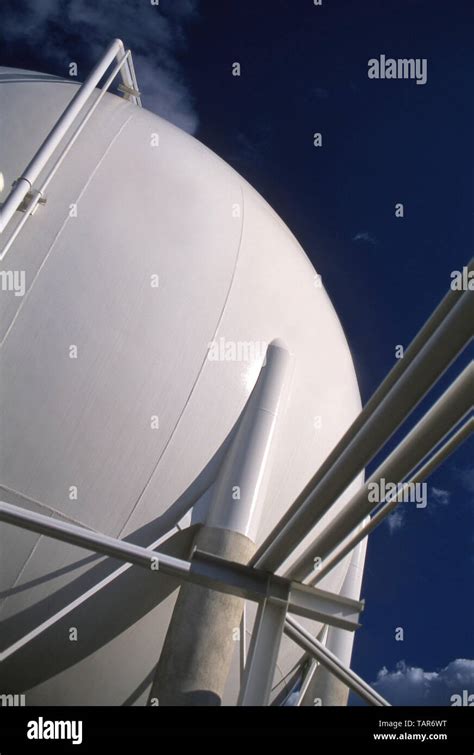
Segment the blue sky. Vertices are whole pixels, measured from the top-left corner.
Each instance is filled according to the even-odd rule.
[[[146,0],[115,0],[114,4],[81,0],[4,0],[0,13],[2,64],[66,75],[68,62],[75,59],[82,79],[111,38],[119,36],[132,48],[145,105],[192,133],[232,165],[267,199],[294,233],[319,272],[337,310],[352,349],[364,403],[393,364],[396,344],[407,345],[450,285],[450,272],[467,264],[473,249],[473,111],[472,102],[474,9],[470,2],[433,0],[359,0],[324,0],[321,8],[309,0],[165,0],[151,10]],[[449,703],[450,694],[464,688],[474,692],[474,613],[472,597],[474,526],[474,466],[472,439],[430,479],[427,510],[402,503],[402,513],[378,529],[369,542],[363,591],[367,606],[355,646],[353,668],[397,703]],[[396,58],[427,58],[427,84],[407,80],[368,80],[367,61],[382,54]],[[424,412],[469,359],[464,353],[410,418],[409,425]],[[405,218],[394,217],[395,202],[404,202]],[[323,148],[313,147],[313,133],[323,134]],[[231,77],[231,65],[241,63],[241,77]],[[404,641],[395,641],[395,627],[404,628]],[[400,434],[385,449],[393,448]]]

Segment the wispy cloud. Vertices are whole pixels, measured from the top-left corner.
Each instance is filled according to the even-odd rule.
[[[431,487],[430,490],[431,499],[437,504],[448,505],[450,501],[451,497],[451,492],[446,490],[440,489],[435,487]]]
[[[462,659],[455,659],[444,668],[437,671],[426,671],[419,667],[407,665],[404,661],[400,661],[396,666],[395,670],[389,671],[384,667],[378,672],[376,680],[372,686],[393,705],[421,705],[448,706],[452,704],[452,695],[462,695],[464,689],[469,693],[474,693],[474,660]]]
[[[147,0],[125,0],[127,2],[99,3],[89,0],[18,0],[2,13],[1,24],[2,44],[11,43],[36,52],[40,50],[41,60],[58,75],[67,76],[69,63],[77,62],[79,70],[78,80],[83,80],[111,40],[116,37],[122,38],[125,44],[132,49],[137,77],[142,93],[144,106],[169,120],[190,133],[194,133],[199,125],[194,102],[186,85],[178,57],[186,48],[187,25],[198,17],[198,0],[162,0],[157,7]]]
[[[469,493],[474,493],[474,467],[470,468],[457,468],[457,467],[453,469],[453,474],[458,483]]]
[[[402,527],[405,522],[405,512],[399,505],[394,511],[387,516],[385,520],[389,528],[390,534],[393,534],[402,528]]]
[[[374,235],[367,231],[362,231],[357,233],[352,237],[352,241],[360,243],[364,243],[368,244],[372,246],[376,246],[378,242]]]
[[[396,533],[404,527],[406,520],[406,509],[402,508],[403,504],[399,504],[386,518],[385,521],[391,535]],[[429,500],[428,511],[436,510],[435,506],[447,506],[450,502],[452,493],[450,491],[432,486],[429,489]]]

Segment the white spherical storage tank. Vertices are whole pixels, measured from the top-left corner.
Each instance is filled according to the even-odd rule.
[[[287,227],[255,190],[231,168],[197,140],[125,98],[107,92],[48,183],[44,199],[18,233],[1,262],[0,323],[0,500],[49,517],[188,559],[197,533],[204,526],[237,532],[259,547],[360,411],[360,398],[351,356],[340,322],[313,266]],[[7,524],[0,524],[0,649],[3,653],[0,692],[25,692],[28,705],[146,705],[179,590],[179,581]],[[78,85],[52,76],[0,68],[0,171],[4,179],[1,203],[78,90]],[[276,399],[271,386],[258,408],[261,426],[270,423],[252,493],[241,491],[234,469],[247,481],[252,475],[252,454],[261,452],[260,440],[250,449],[241,439],[238,453],[229,451],[250,410],[256,384],[275,361],[283,368]],[[273,684],[272,700],[283,700],[304,651],[283,637]],[[235,705],[238,697],[240,634],[236,631],[222,703]],[[362,484],[358,478],[288,560],[287,567]],[[341,591],[350,556],[317,585],[337,593]],[[23,214],[18,212],[0,237],[0,252]],[[251,630],[256,604],[246,601],[247,633]],[[192,648],[194,615],[189,615],[188,637]],[[316,636],[323,625],[303,620]]]

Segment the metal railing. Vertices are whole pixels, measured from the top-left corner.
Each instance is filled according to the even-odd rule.
[[[23,217],[13,232],[0,254],[0,261],[3,259],[24,225],[37,208],[38,204],[44,203],[44,192],[50,181],[117,75],[121,73],[122,83],[118,88],[126,97],[141,107],[140,95],[135,77],[130,50],[125,51],[123,43],[120,39],[116,39],[110,45],[66,108],[21,175],[16,179],[8,196],[0,208],[0,233],[1,235],[18,210],[24,212]],[[93,94],[98,84],[115,60],[116,64],[105,82],[93,104],[59,156],[39,188],[35,188],[34,184],[73,124]]]

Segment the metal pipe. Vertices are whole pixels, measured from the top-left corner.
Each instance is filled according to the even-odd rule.
[[[404,439],[377,469],[367,482],[352,498],[297,560],[285,576],[302,581],[314,572],[314,558],[323,559],[341,542],[361,523],[377,504],[368,499],[371,484],[382,479],[392,482],[403,480],[442,440],[450,431],[470,410],[472,406],[474,381],[474,363],[471,363],[430,409]]]
[[[58,158],[53,167],[44,180],[39,190],[42,195],[44,192],[78,137],[104,97],[118,72],[123,71],[124,66],[131,56],[131,52],[128,50],[124,57],[121,58],[113,69],[101,88],[99,93],[94,102],[72,136]]]
[[[261,546],[254,557],[255,562],[265,554],[270,555],[269,548],[281,527],[285,527],[309,493],[324,477],[373,413],[397,381],[402,375],[457,302],[462,295],[461,291],[449,289],[447,293],[406,350],[402,360],[398,360],[392,369],[374,393],[350,427],[289,509]],[[469,272],[474,270],[474,259],[471,259],[468,268]]]
[[[260,603],[254,624],[247,662],[237,704],[244,707],[257,706],[265,706],[269,704],[273,680],[282,636],[287,614],[287,605],[284,601],[276,602],[268,600]]]
[[[20,177],[15,182],[8,196],[0,209],[0,235],[12,217],[23,200],[32,187],[31,183],[25,178]]]
[[[283,344],[274,340],[267,348],[265,360],[256,383],[239,421],[237,430],[219,471],[205,524],[198,532],[195,541],[196,548],[234,562],[247,563],[254,552],[259,523],[266,497],[266,486],[272,463],[273,439],[284,399],[291,356]],[[149,699],[159,698],[160,705],[217,705],[221,703],[235,647],[232,635],[240,625],[245,600],[234,595],[222,595],[209,588],[188,583],[181,586],[152,683]]]
[[[2,261],[31,215],[32,215],[41,198],[41,192],[33,192],[20,221],[16,226],[12,234],[3,248],[0,254],[0,262]]]
[[[310,661],[310,665],[308,669],[302,682],[298,697],[295,703],[294,707],[302,707],[304,699],[312,681],[316,670],[320,667],[319,663],[313,656]]]
[[[131,58],[131,54],[129,50],[120,60],[114,68],[101,89],[99,94],[76,130],[60,155],[38,191],[33,193],[29,202],[25,208],[23,216],[5,245],[0,254],[0,262],[4,258],[25,224],[33,213],[39,201],[44,194],[47,187],[80,134],[108,90],[117,73],[121,71],[127,60]]]
[[[115,56],[115,60],[119,64],[126,54],[127,56],[125,66],[122,70],[121,77],[122,75],[122,81],[125,86],[129,88],[138,90],[138,88],[130,67],[129,61],[131,56],[127,55],[122,39],[116,38],[111,43],[105,54],[106,56],[112,48],[116,47]]]
[[[403,489],[381,507],[379,511],[341,548],[337,550],[333,557],[318,571],[316,576],[311,580],[310,584],[315,585],[341,561],[358,543],[372,532],[391,512],[398,504],[403,496]],[[426,463],[410,478],[409,483],[415,483],[420,482],[427,478],[461,443],[465,441],[474,430],[474,418],[469,418],[462,426],[438,451],[434,453]]]
[[[16,182],[12,190],[0,210],[0,234],[4,230],[7,224],[13,216],[50,158],[94,90],[96,86],[113,61],[122,57],[125,53],[123,42],[119,39],[115,39],[109,46],[101,60],[97,63],[85,81],[76,93],[32,159]],[[129,75],[125,75],[124,83],[133,87],[133,83]]]
[[[53,520],[48,516],[30,511],[18,506],[0,501],[0,521],[92,551],[114,558],[124,560],[138,566],[150,569],[152,560],[158,560],[158,569],[171,576],[184,577],[191,572],[191,563],[156,551],[105,535],[101,533],[64,521]]]
[[[319,698],[322,705],[328,707],[347,706],[349,689],[326,668],[322,667],[317,673],[311,686],[311,699]],[[364,570],[367,542],[366,537],[357,546],[351,554],[350,562],[348,566],[340,594],[350,598],[359,600]],[[327,639],[324,645],[327,650],[333,653],[346,668],[350,668],[354,641],[354,632],[348,632],[343,629],[331,626],[328,630]]]
[[[406,365],[399,368],[394,379],[392,370],[388,377],[388,389],[385,381],[375,395],[375,402],[370,402],[291,507],[288,513],[279,523],[249,563],[273,571],[277,569],[328,510],[350,483],[382,447],[460,352],[472,338],[472,322],[474,318],[474,297],[471,291],[463,291],[459,298],[454,295],[459,292],[450,292],[432,316],[402,360]]]
[[[284,633],[303,649],[309,653],[341,681],[359,695],[370,704],[376,706],[391,706],[386,700],[368,684],[350,669],[346,668],[333,653],[326,648],[292,617],[288,616],[284,626]]]
[[[87,601],[95,596],[134,565],[126,561],[112,571],[105,577],[94,583],[91,587],[74,599],[64,605],[58,610],[47,618],[35,626],[0,653],[0,663],[20,651],[34,641],[41,635],[51,629],[54,625]],[[177,530],[173,528],[171,530],[162,535],[153,543],[149,547],[152,551],[157,549]]]
[[[134,97],[135,103],[140,107],[142,107],[141,98],[139,93],[139,89],[135,71],[134,65],[131,53],[127,60],[127,68],[129,72],[130,78],[132,82],[132,88],[138,93]]]
[[[268,600],[286,600],[292,613],[344,627],[354,631],[358,626],[358,615],[363,606],[359,602],[306,585],[299,585],[287,579],[206,553],[195,551],[192,561],[185,561],[160,552],[102,534],[68,522],[53,520],[47,516],[1,501],[0,506],[0,521],[34,532],[154,571],[258,602]]]
[[[260,374],[240,420],[235,436],[227,452],[214,486],[214,492],[206,518],[206,527],[223,529],[243,534],[255,543],[265,503],[269,474],[273,464],[274,438],[279,418],[285,405],[293,363],[292,356],[283,343],[275,339],[268,346]]]

